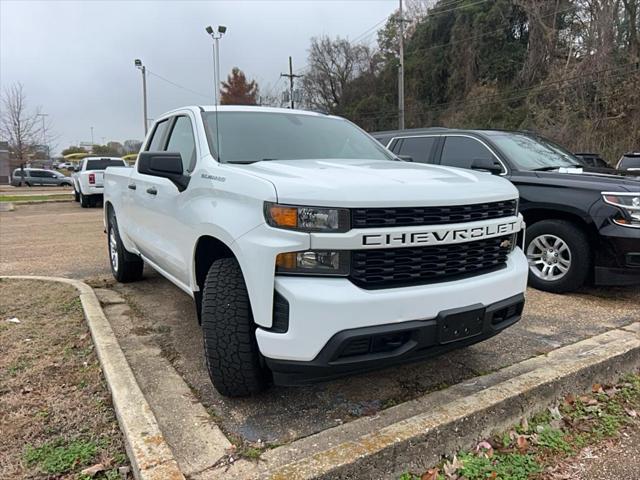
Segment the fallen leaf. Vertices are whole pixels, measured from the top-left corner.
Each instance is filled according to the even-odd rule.
[[[90,467],[84,469],[79,473],[84,476],[94,477],[96,474],[105,470],[105,467],[101,462]]]
[[[443,469],[446,477],[452,479],[458,479],[456,474],[458,469],[464,465],[459,461],[455,455],[454,456],[451,462],[448,461],[444,464]]]
[[[574,404],[576,399],[574,395],[572,394],[567,394],[564,399],[564,403],[567,405],[572,405]]]
[[[424,473],[420,478],[422,480],[437,480],[437,479],[439,475],[439,469],[437,468],[433,468]]]
[[[598,405],[599,402],[595,399],[589,399],[586,403],[588,404],[586,405],[593,406]]]
[[[548,409],[552,417],[552,418],[557,420],[562,419],[562,416],[557,405],[553,407],[549,407]]]
[[[14,323],[12,324],[17,324],[21,323],[19,319],[15,317],[5,320],[7,321],[5,322]]]
[[[631,409],[629,409],[625,408],[625,412],[631,417],[636,418],[637,416],[637,412],[635,410]]]
[[[602,393],[603,391],[601,384],[596,383],[592,385],[592,392],[595,393]]]
[[[529,430],[529,426],[528,421],[526,417],[523,417],[520,423],[520,425],[522,429],[524,432],[528,432]]]
[[[559,430],[561,429],[563,425],[563,421],[559,419],[554,419],[549,424],[551,428],[555,430]]]
[[[521,436],[518,436],[516,444],[517,444],[517,447],[520,452],[520,453],[524,453],[528,450],[529,446],[529,442],[528,441],[524,436],[520,435]]]
[[[494,450],[493,452],[493,447],[486,441],[481,441],[476,447],[476,452],[481,454],[486,455],[487,458],[491,458],[493,456]]]

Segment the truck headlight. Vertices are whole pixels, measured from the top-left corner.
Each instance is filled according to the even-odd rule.
[[[624,226],[640,228],[640,192],[627,193],[625,192],[602,192],[603,200],[607,203],[620,209],[623,215],[613,219],[614,223]]]
[[[265,217],[269,225],[273,227],[309,232],[334,232],[338,233],[348,231],[350,227],[350,214],[348,209],[304,206],[298,206],[284,205],[267,202],[265,202]]]
[[[287,274],[328,275],[335,276],[348,276],[350,269],[350,256],[348,251],[312,251],[280,253],[276,259],[276,273]]]

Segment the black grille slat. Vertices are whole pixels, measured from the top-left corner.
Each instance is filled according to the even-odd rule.
[[[502,201],[470,205],[427,207],[370,208],[354,208],[351,212],[352,228],[371,228],[450,224],[507,217],[516,215],[517,200]]]
[[[505,264],[510,249],[501,245],[504,240],[511,240],[510,235],[482,240],[453,244],[419,247],[362,250],[352,251],[350,280],[358,286],[370,289],[399,286],[417,285],[454,279],[463,276],[477,275],[499,268]]]

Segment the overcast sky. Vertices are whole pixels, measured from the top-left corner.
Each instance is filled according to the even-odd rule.
[[[141,73],[132,65],[135,58],[141,58],[150,71],[193,91],[178,88],[152,75],[148,76],[149,117],[154,117],[172,108],[189,104],[211,104],[213,96],[212,42],[204,30],[207,25],[225,24],[229,29],[221,42],[221,79],[225,78],[233,66],[238,66],[251,78],[257,80],[263,92],[279,92],[284,88],[286,78],[279,81],[279,73],[288,70],[288,56],[293,55],[294,71],[305,66],[310,37],[323,35],[357,38],[379,23],[397,7],[397,0],[301,0],[279,1],[264,0],[154,1],[36,1],[0,0],[0,82],[3,89],[14,82],[22,82],[31,108],[38,106],[49,115],[58,136],[57,151],[82,141],[90,141],[92,125],[96,144],[111,140],[143,139]],[[375,42],[375,30],[371,30],[364,41]]]

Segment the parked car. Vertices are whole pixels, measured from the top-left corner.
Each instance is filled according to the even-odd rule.
[[[616,165],[616,169],[624,171],[634,171],[632,172],[640,171],[640,152],[630,152],[624,154],[620,159]]]
[[[127,167],[126,163],[123,159],[115,157],[87,157],[82,160],[72,176],[75,201],[79,202],[83,208],[93,207],[103,198],[103,180],[104,170],[109,167]]]
[[[71,162],[62,162],[57,165],[57,168],[60,169],[74,170],[76,166]]]
[[[525,248],[530,264],[529,284],[539,289],[559,293],[575,290],[589,280],[602,285],[640,284],[640,178],[618,175],[615,170],[610,170],[611,174],[590,173],[576,157],[551,141],[531,133],[483,130],[460,130],[436,128],[428,129],[382,132],[372,134],[395,154],[411,156],[414,162],[445,165],[490,172],[511,180],[520,191],[520,210],[527,224]]]
[[[26,168],[22,169],[18,168],[13,171],[11,185],[15,186],[19,186],[23,184],[30,187],[38,185],[43,186],[72,186],[72,179],[58,172],[52,170],[33,168]]]
[[[586,167],[587,166],[597,168],[603,168],[607,169],[612,167],[598,154],[596,153],[575,153],[574,155],[580,159]]]
[[[516,239],[521,230],[516,188],[504,179],[480,173],[401,162],[358,127],[344,119],[319,113],[273,108],[226,106],[181,108],[161,116],[150,131],[134,168],[105,170],[105,218],[111,267],[114,277],[121,282],[139,280],[145,262],[195,299],[210,377],[220,393],[232,396],[248,395],[263,389],[272,378],[277,384],[296,385],[413,360],[484,340],[518,321],[523,307],[528,265]]]

